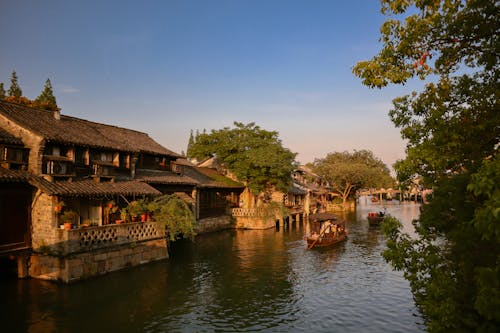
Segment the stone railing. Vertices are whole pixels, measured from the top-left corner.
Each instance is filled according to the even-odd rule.
[[[165,230],[163,225],[155,222],[145,222],[143,223],[128,223],[116,225],[116,224],[68,230],[59,230],[61,239],[62,251],[65,254],[84,252],[92,250],[112,247],[127,244],[133,245],[137,242],[165,238]]]
[[[258,209],[233,208],[231,212],[232,216],[235,217],[259,217],[272,216],[272,212],[268,209]],[[302,206],[299,206],[295,207],[289,207],[288,210],[290,214],[295,214],[303,212],[303,208]],[[280,217],[282,213],[280,209],[276,209],[274,215],[278,218]]]
[[[261,217],[268,214],[269,213],[265,210],[261,209],[255,209],[237,208],[233,208],[231,212],[232,216],[235,217]]]

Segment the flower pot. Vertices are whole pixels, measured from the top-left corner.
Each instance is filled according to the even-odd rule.
[[[64,229],[67,230],[71,230],[72,228],[72,223],[68,222],[66,222],[62,225],[64,225]]]
[[[136,216],[132,216],[131,218],[132,222],[138,222],[138,217]]]
[[[142,215],[141,213],[141,222],[146,222],[147,220],[147,213],[143,213]]]
[[[123,220],[116,220],[115,223],[118,224],[122,224],[126,222]]]

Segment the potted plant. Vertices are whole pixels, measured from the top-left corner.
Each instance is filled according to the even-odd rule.
[[[120,211],[120,220],[118,220],[114,221],[118,224],[125,223],[127,222],[128,214],[128,212],[126,208],[122,208]]]
[[[70,210],[67,210],[63,212],[60,217],[60,222],[61,220],[64,226],[64,229],[69,230],[72,228],[74,218],[79,215],[74,211]]]
[[[137,221],[137,220],[140,215],[142,220],[142,216],[146,214],[147,210],[145,203],[143,199],[131,201],[127,208],[127,210],[130,214],[132,218],[132,222]],[[145,221],[145,216],[144,219]]]

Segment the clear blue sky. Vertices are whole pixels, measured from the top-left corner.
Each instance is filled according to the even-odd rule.
[[[404,157],[404,143],[387,115],[394,97],[411,92],[411,86],[393,87],[382,90],[369,90],[350,71],[357,61],[370,58],[379,48],[379,27],[384,20],[376,0],[300,0],[220,0],[108,1],[100,0],[72,1],[2,0],[0,7],[0,80],[8,90],[12,71],[16,70],[24,96],[33,99],[40,93],[47,78],[51,80],[57,100],[63,114],[139,130],[147,133],[162,145],[177,152],[185,151],[190,130],[217,129],[232,125],[234,121],[255,123],[265,129],[278,131],[285,147],[297,153],[300,163],[306,163],[335,151],[370,149],[389,166],[397,159]]]

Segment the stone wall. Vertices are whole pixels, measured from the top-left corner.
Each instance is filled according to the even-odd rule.
[[[238,216],[234,217],[236,221],[235,226],[236,229],[268,229],[276,227],[276,220],[272,218],[259,217],[255,216]]]
[[[35,253],[31,256],[29,265],[29,276],[34,278],[47,280],[58,281],[67,283],[105,274],[111,272],[155,261],[167,259],[168,257],[167,243],[165,238],[161,239],[129,244],[112,249],[106,249],[87,252],[66,256],[58,256],[49,254]]]
[[[34,174],[41,174],[42,166],[43,151],[44,147],[44,141],[42,137],[35,134],[20,126],[4,117],[0,115],[0,126],[13,135],[17,137],[21,138],[26,148],[30,148],[28,167],[29,171]]]
[[[224,216],[214,217],[202,219],[198,221],[197,233],[200,234],[217,231],[234,228],[234,222],[231,217],[232,216]]]
[[[54,211],[54,203],[55,197],[46,194],[38,190],[35,194],[32,204],[32,247],[35,252],[42,250],[46,252],[49,247],[54,251],[60,251],[57,247],[61,241],[57,224],[56,214]]]

